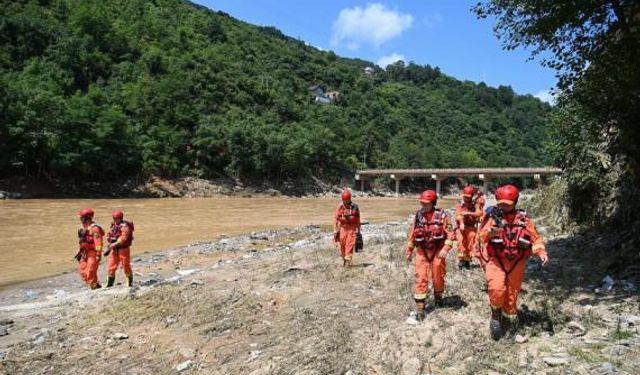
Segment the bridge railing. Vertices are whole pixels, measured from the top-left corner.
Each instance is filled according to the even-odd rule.
[[[441,186],[441,181],[449,177],[477,176],[483,183],[484,193],[488,192],[488,188],[491,178],[496,177],[526,177],[531,176],[540,184],[542,180],[542,176],[551,175],[557,175],[562,173],[561,168],[551,167],[534,167],[530,168],[442,168],[420,169],[379,169],[357,170],[355,176],[355,180],[360,182],[361,186],[361,190],[364,190],[366,180],[375,177],[388,176],[395,181],[395,192],[397,197],[399,195],[400,185],[402,179],[420,177],[428,177],[436,181],[436,192],[440,196]]]

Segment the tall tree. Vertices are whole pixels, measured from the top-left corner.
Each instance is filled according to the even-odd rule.
[[[565,167],[573,202],[586,202],[576,207],[576,216],[585,219],[601,213],[605,206],[588,203],[594,196],[609,197],[602,202],[615,203],[618,210],[614,210],[618,216],[627,217],[636,211],[638,204],[622,204],[621,198],[629,203],[631,197],[640,195],[637,189],[619,190],[620,186],[637,186],[640,181],[640,128],[638,124],[640,117],[640,18],[640,3],[636,0],[593,0],[571,1],[537,0],[488,0],[477,4],[474,9],[479,17],[496,17],[494,30],[506,49],[528,47],[532,49],[532,57],[541,56],[543,64],[556,69],[559,80],[558,101],[560,112],[556,125],[555,152],[558,162]],[[584,157],[585,151],[593,157]]]

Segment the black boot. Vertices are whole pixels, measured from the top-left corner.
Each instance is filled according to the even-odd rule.
[[[443,294],[434,294],[434,303],[437,308],[441,308],[444,307],[444,301],[442,295]]]
[[[491,336],[495,341],[499,340],[502,335],[502,327],[501,325],[502,313],[500,308],[492,308],[492,312],[490,322],[490,332]]]
[[[109,276],[108,278],[106,287],[109,288],[109,287],[113,287],[115,280],[115,276]]]
[[[416,304],[416,320],[418,321],[422,321],[424,320],[426,316],[425,309],[425,300],[415,300]]]
[[[502,330],[505,335],[509,337],[515,337],[518,327],[518,323],[517,316],[512,318],[509,318],[503,315],[502,320]]]
[[[128,275],[127,278],[127,287],[132,287],[133,285],[133,275]]]

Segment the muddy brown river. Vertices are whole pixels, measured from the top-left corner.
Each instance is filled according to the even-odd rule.
[[[72,258],[77,249],[77,230],[79,223],[77,212],[80,208],[91,207],[96,211],[95,220],[108,232],[112,210],[121,209],[125,212],[125,217],[135,222],[135,239],[132,250],[135,255],[146,251],[158,251],[203,240],[213,240],[223,234],[230,235],[262,230],[316,224],[330,230],[333,212],[340,200],[325,198],[285,198],[281,197],[251,198],[222,197],[218,198],[161,199],[41,200],[0,200],[0,287],[57,274],[75,269],[76,263]],[[363,221],[378,222],[406,219],[419,206],[415,198],[376,198],[353,199],[360,205]],[[441,200],[440,207],[453,207],[454,200]]]

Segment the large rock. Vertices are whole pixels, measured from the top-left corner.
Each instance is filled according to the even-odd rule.
[[[620,316],[620,323],[625,325],[628,326],[633,326],[637,327],[640,326],[640,316],[632,315],[622,315],[624,316]]]
[[[609,362],[605,362],[600,365],[592,370],[593,372],[591,373],[598,375],[612,375],[617,373],[618,372],[615,366]]]
[[[402,366],[402,374],[405,375],[419,375],[422,365],[421,361],[418,358],[414,357],[404,362]]]
[[[618,356],[622,355],[630,350],[629,346],[615,344],[617,345],[608,346],[600,351],[604,354],[607,354],[613,356]]]
[[[560,366],[569,363],[569,358],[568,354],[564,353],[554,353],[554,354],[547,356],[546,356],[542,358],[544,362],[548,365],[552,367]]]
[[[568,323],[567,328],[568,333],[574,336],[582,336],[586,334],[586,328],[582,325],[581,324],[574,321],[572,321]]]
[[[181,372],[182,372],[188,369],[192,366],[193,362],[194,361],[188,360],[183,362],[182,362],[175,367],[176,371]]]

